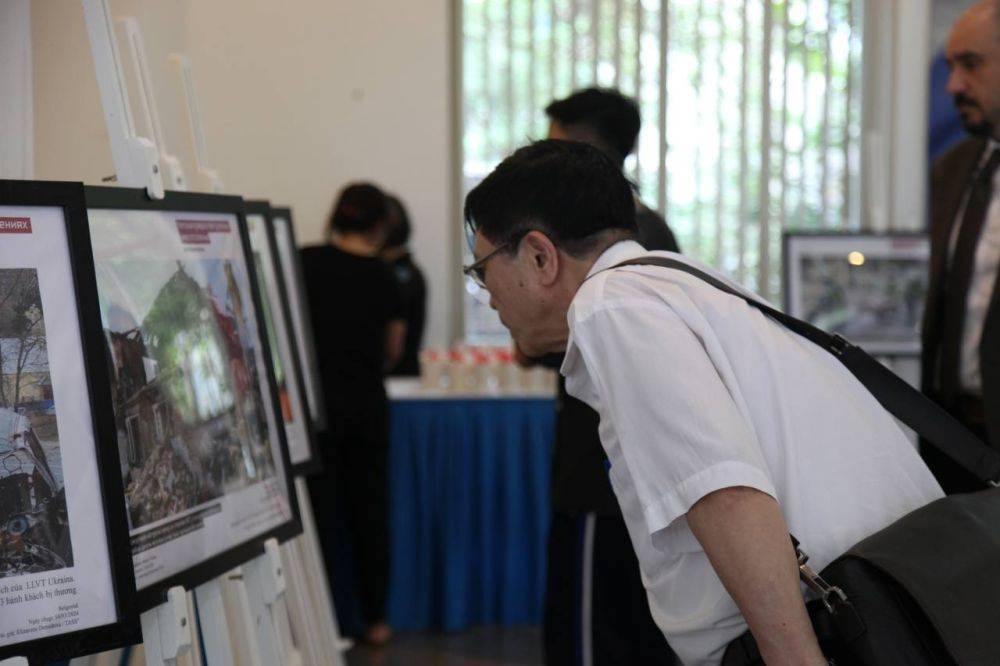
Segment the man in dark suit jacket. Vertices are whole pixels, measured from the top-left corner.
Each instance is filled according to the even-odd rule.
[[[946,55],[950,71],[947,91],[953,96],[964,126],[973,135],[937,160],[931,173],[931,266],[923,329],[922,381],[925,392],[994,447],[1000,448],[1000,257],[1000,113],[1000,0],[982,0],[967,11],[955,24],[947,46]],[[947,493],[966,492],[983,488],[980,482],[928,445],[921,444],[922,455]]]
[[[652,619],[637,560],[618,504],[611,487],[598,432],[599,417],[589,406],[565,393],[565,380],[560,376],[551,490],[552,516],[548,547],[548,573],[544,625],[546,666],[575,666],[581,662],[601,666],[631,665],[666,666],[676,663],[676,658]],[[580,141],[595,145],[619,164],[635,149],[641,121],[636,102],[615,90],[588,88],[551,103],[545,110],[550,122],[549,137]],[[636,198],[636,218],[639,242],[648,249],[678,251],[677,243],[665,220]],[[555,368],[561,364],[562,355],[542,361]]]

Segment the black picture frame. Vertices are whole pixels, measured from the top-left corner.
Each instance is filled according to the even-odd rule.
[[[267,340],[261,305],[244,212],[244,201],[240,196],[168,191],[162,200],[151,200],[143,189],[95,186],[87,186],[84,191],[88,210],[99,209],[196,213],[222,213],[235,216],[253,304],[258,340],[262,343]],[[290,519],[213,555],[181,571],[137,590],[137,605],[142,612],[166,602],[167,591],[173,587],[180,586],[188,590],[214,579],[264,553],[264,543],[272,537],[284,542],[302,533],[300,513],[284,429],[278,426],[277,433],[285,488],[291,513]],[[265,366],[262,370],[270,393],[270,405],[275,423],[281,425],[280,408],[270,352],[266,343],[260,351]]]
[[[300,344],[300,365],[303,358],[310,364],[311,370],[302,372],[317,403],[314,412],[313,429],[316,434],[327,431],[327,417],[325,405],[325,396],[318,370],[318,363],[312,323],[310,314],[300,253],[297,251],[298,245],[292,209],[287,206],[272,206],[271,220],[276,234],[278,227],[284,225],[287,231],[292,253],[288,258],[282,257],[280,244],[276,245],[278,258],[286,272],[293,276],[293,284],[286,284],[290,298],[293,292],[300,306],[301,320],[297,323],[301,328],[301,335],[304,341],[304,350]],[[289,261],[288,267],[283,263]]]
[[[307,476],[319,473],[323,469],[308,402],[308,394],[297,341],[295,337],[287,286],[285,282],[275,232],[272,208],[267,200],[245,200],[245,211],[247,215],[258,215],[263,219],[275,279],[275,287],[280,295],[280,303],[276,304],[281,310],[273,314],[282,318],[285,331],[289,333],[285,341],[292,357],[286,365],[290,366],[292,377],[304,406],[303,421],[310,455],[306,460],[292,463],[293,473],[298,476]],[[262,293],[263,283],[258,281],[257,292]],[[263,276],[258,275],[257,280],[263,280]]]
[[[783,308],[789,314],[841,335],[874,355],[905,358],[920,356],[919,326],[929,269],[929,236],[922,232],[897,231],[889,232],[848,231],[788,230],[782,234],[782,274]],[[879,337],[873,328],[866,332],[862,326],[855,326],[855,330],[827,325],[804,311],[798,295],[803,286],[798,276],[800,271],[799,262],[805,257],[829,259],[843,255],[844,266],[849,265],[850,255],[856,255],[862,266],[872,260],[914,263],[919,261],[923,267],[911,266],[910,274],[924,281],[923,292],[909,294],[901,305],[914,311],[906,318],[912,319],[913,329],[907,340],[901,335]],[[874,289],[865,289],[864,293],[875,293]],[[898,298],[887,299],[898,305]],[[910,291],[919,286],[914,284]]]
[[[111,624],[0,646],[0,659],[17,656],[26,657],[32,664],[83,655],[134,644],[142,641],[125,508],[122,480],[117,472],[118,456],[112,403],[107,391],[109,376],[104,351],[103,330],[99,314],[96,279],[93,268],[83,183],[0,180],[0,205],[29,208],[54,207],[61,210],[64,220],[79,328],[86,385],[79,388],[87,393],[92,421],[100,491],[116,617],[116,621]],[[46,331],[47,338],[58,333]]]

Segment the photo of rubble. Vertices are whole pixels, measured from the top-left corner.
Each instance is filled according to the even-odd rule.
[[[920,327],[927,284],[927,263],[922,259],[881,258],[868,256],[862,265],[852,265],[845,257],[839,256],[803,257],[801,261],[802,292],[802,311],[807,321],[829,332],[838,334],[862,346],[873,343],[904,348],[919,345]]]
[[[102,315],[109,353],[119,449],[130,527],[133,531],[276,475],[268,431],[266,405],[261,394],[256,349],[259,341],[248,293],[240,288],[249,284],[244,267],[228,260],[214,259],[150,262],[125,259],[98,262],[97,273]]]
[[[48,359],[47,342],[37,271],[33,269],[9,269],[0,269],[0,578],[66,568],[73,564],[60,446]]]

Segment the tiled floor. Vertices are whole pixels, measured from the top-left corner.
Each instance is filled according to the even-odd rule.
[[[348,666],[542,666],[541,633],[539,627],[518,627],[512,628],[482,627],[458,633],[446,634],[398,634],[389,646],[379,649],[362,646],[355,647],[347,653]]]

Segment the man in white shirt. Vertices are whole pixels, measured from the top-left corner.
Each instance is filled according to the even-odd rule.
[[[945,51],[950,71],[948,86],[965,127],[972,135],[936,161],[931,176],[931,204],[932,214],[930,278],[923,326],[922,381],[925,392],[994,447],[1000,448],[1000,241],[1000,0],[981,0],[964,13],[955,24]],[[922,446],[921,452],[947,493],[981,490],[982,483],[930,446]]]
[[[789,533],[796,534],[818,570],[859,540],[943,494],[894,421],[856,379],[827,352],[792,333],[743,301],[680,271],[651,266],[612,269],[617,263],[647,254],[636,242],[632,192],[615,164],[586,144],[548,140],[517,150],[467,196],[465,218],[474,235],[476,262],[465,270],[489,289],[493,306],[521,349],[533,356],[566,350],[562,370],[569,392],[599,412],[601,441],[610,462],[610,477],[638,557],[654,620],[685,664],[718,664],[728,643],[750,628],[767,664],[826,664],[808,619]],[[691,264],[697,263],[672,253],[655,252]]]

